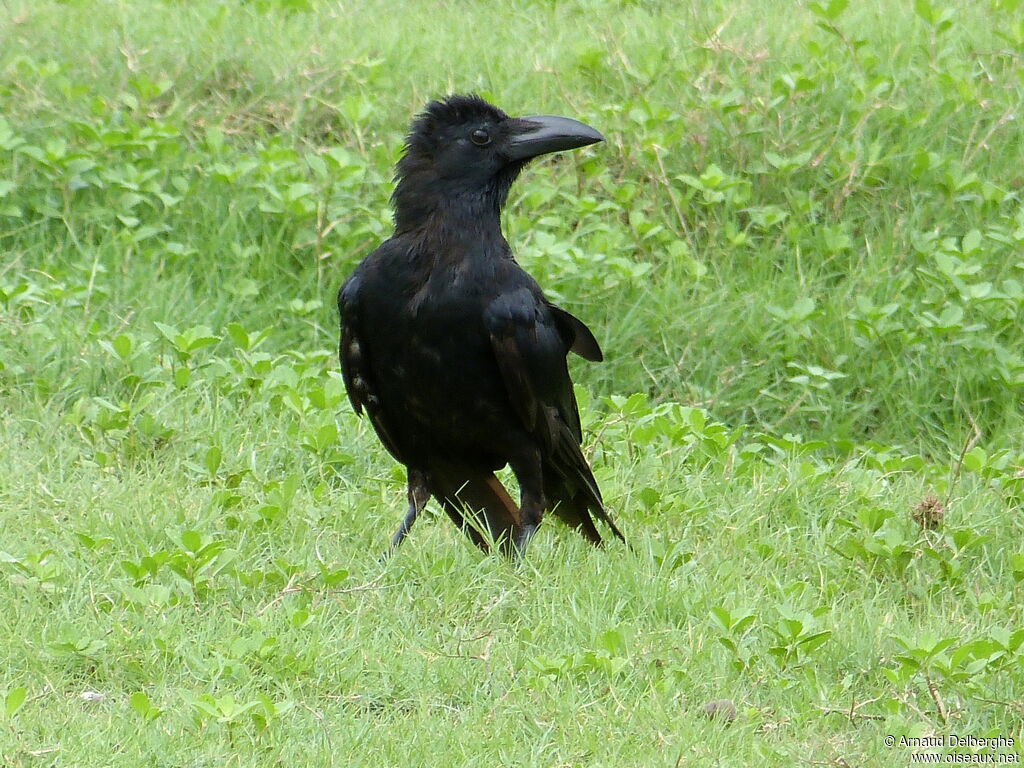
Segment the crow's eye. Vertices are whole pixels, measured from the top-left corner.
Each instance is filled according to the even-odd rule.
[[[478,128],[473,130],[470,135],[471,141],[478,146],[487,146],[491,141],[490,136],[486,130]]]

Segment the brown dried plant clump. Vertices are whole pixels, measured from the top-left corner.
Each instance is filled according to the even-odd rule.
[[[911,512],[912,518],[923,530],[937,530],[943,525],[946,509],[941,500],[930,494],[912,506]]]

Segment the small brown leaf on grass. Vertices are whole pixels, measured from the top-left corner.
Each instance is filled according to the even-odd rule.
[[[703,706],[702,711],[709,719],[727,722],[731,722],[737,718],[737,711],[734,702],[730,699],[719,699],[710,701]]]
[[[944,519],[946,509],[940,500],[933,495],[928,495],[912,507],[911,512],[912,518],[922,529],[929,530],[936,530],[941,527]]]

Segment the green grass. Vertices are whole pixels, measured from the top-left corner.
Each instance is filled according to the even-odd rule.
[[[0,19],[0,765],[910,765],[912,748],[884,746],[885,735],[1012,736],[1024,739],[1022,314],[1024,310],[1024,8],[1018,0],[946,3],[563,2],[358,4],[289,0],[175,2],[4,0]],[[404,510],[403,476],[345,400],[336,363],[334,293],[346,274],[390,230],[390,178],[408,120],[432,96],[475,89],[512,113],[567,113],[603,130],[607,143],[535,164],[514,189],[505,224],[515,251],[548,292],[593,327],[608,358],[603,365],[573,364],[587,431],[586,448],[613,513],[635,546],[593,551],[554,521],[542,528],[523,568],[479,555],[446,520],[425,520],[386,569],[376,559]],[[709,719],[706,703],[733,700],[735,720]],[[943,510],[935,530],[918,525],[923,506]]]

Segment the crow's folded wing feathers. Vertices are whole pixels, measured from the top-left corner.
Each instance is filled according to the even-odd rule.
[[[360,335],[358,303],[361,282],[358,275],[354,275],[342,286],[338,296],[338,304],[341,323],[341,339],[339,354],[343,379],[350,402],[356,413],[360,415],[365,411],[378,436],[388,451],[399,461],[405,463],[387,425],[368,360],[367,348]]]
[[[569,344],[570,350],[589,361],[598,362],[603,361],[603,354],[597,341],[590,329],[581,321],[572,314],[553,304],[548,303],[547,308],[552,311],[553,318],[560,332]]]
[[[579,413],[565,359],[570,349],[589,360],[601,360],[600,349],[592,334],[581,321],[524,287],[495,298],[486,308],[484,320],[498,367],[514,409],[526,430],[537,439],[547,457],[553,457],[566,439],[577,447],[582,438]]]
[[[514,409],[524,427],[542,450],[545,472],[546,501],[558,516],[581,531],[592,543],[601,543],[588,511],[607,523],[616,537],[624,541],[624,537],[605,510],[599,489],[580,447],[582,432],[578,408],[567,369],[566,356],[570,350],[590,360],[601,360],[601,351],[593,335],[581,321],[527,289],[521,289],[501,296],[490,303],[485,313],[485,322],[499,371]]]

